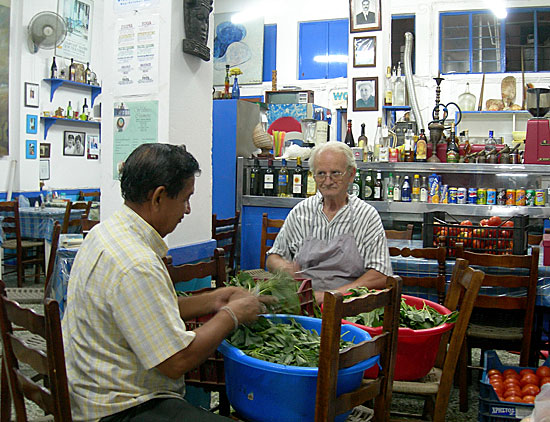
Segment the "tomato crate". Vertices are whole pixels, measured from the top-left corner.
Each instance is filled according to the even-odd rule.
[[[442,245],[447,248],[447,256],[456,257],[456,243],[461,242],[465,250],[480,253],[487,253],[500,255],[509,254],[523,255],[527,253],[527,230],[529,226],[529,215],[519,215],[505,218],[493,217],[489,219],[481,220],[480,224],[475,224],[468,220],[460,220],[445,211],[424,212],[423,219],[423,247],[432,247]],[[483,225],[490,222],[496,225]]]

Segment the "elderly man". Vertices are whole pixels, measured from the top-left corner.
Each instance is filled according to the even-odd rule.
[[[369,0],[362,0],[361,3],[362,7],[362,11],[356,15],[356,24],[359,25],[370,24],[375,23],[375,13],[374,13],[369,10],[370,2]]]
[[[352,151],[346,144],[339,142],[329,142],[314,149],[309,161],[318,189],[317,194],[299,203],[291,210],[272,247],[268,252],[267,267],[271,272],[282,270],[297,276],[311,278],[316,298],[321,304],[324,291],[334,289],[344,292],[353,287],[364,286],[371,288],[384,288],[386,277],[392,274],[387,243],[384,230],[380,217],[374,208],[355,196],[347,193],[348,186],[353,180],[357,169]]]
[[[162,260],[168,249],[162,237],[172,232],[190,210],[190,199],[194,191],[195,178],[200,172],[196,159],[182,147],[159,143],[142,145],[132,152],[123,165],[120,179],[124,206],[110,218],[93,229],[82,244],[71,271],[67,296],[67,307],[63,322],[63,335],[73,419],[77,421],[127,422],[166,421],[216,421],[229,419],[198,409],[184,401],[184,374],[200,365],[239,324],[255,321],[262,308],[260,300],[241,288],[223,288],[186,298],[178,298],[167,270]],[[187,331],[184,319],[214,313],[210,320],[194,331]]]

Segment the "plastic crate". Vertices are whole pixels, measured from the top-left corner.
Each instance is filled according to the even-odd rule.
[[[481,253],[526,255],[527,251],[527,230],[529,226],[529,215],[520,215],[502,219],[502,223],[498,226],[482,226],[476,223],[469,226],[461,226],[459,219],[444,211],[424,212],[423,221],[423,247],[432,247],[442,245],[447,248],[447,256],[452,257],[456,256],[456,243],[462,242],[465,250]],[[504,225],[511,220],[515,225],[509,228]]]

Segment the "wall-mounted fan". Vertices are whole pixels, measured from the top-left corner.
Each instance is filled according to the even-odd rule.
[[[37,14],[32,18],[28,26],[28,45],[31,53],[35,53],[40,49],[53,49],[60,45],[65,39],[67,32],[67,26],[65,20],[59,15],[53,12],[45,11]]]

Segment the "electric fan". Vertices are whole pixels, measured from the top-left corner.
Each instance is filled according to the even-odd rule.
[[[32,18],[28,26],[28,45],[31,53],[35,53],[40,49],[53,49],[60,45],[65,39],[67,32],[67,26],[65,20],[59,15],[53,12],[45,11],[37,14]]]

